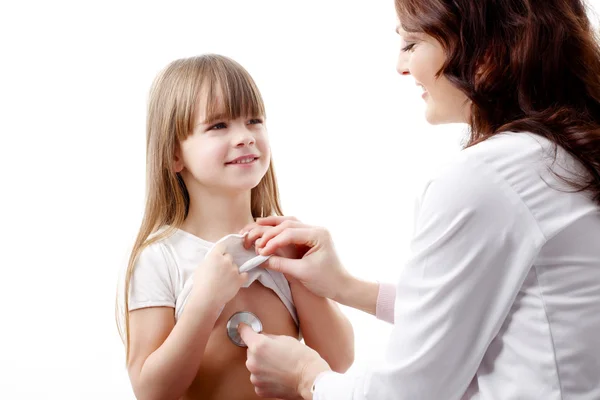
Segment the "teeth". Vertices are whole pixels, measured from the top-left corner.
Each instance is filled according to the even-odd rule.
[[[253,161],[254,161],[254,157],[249,157],[251,158],[247,158],[232,162],[234,164],[242,164],[249,163]]]

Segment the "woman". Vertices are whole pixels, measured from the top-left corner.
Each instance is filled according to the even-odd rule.
[[[410,263],[403,267],[397,287],[357,281],[342,268],[327,232],[290,219],[268,218],[248,227],[248,245],[257,238],[256,246],[262,254],[272,254],[276,249],[294,245],[305,255],[300,259],[271,258],[269,268],[294,276],[314,293],[369,312],[395,324],[384,364],[371,368],[361,377],[334,373],[316,353],[290,338],[258,335],[245,325],[239,331],[249,347],[247,365],[258,395],[282,398],[327,399],[600,399],[600,52],[582,0],[395,0],[403,46],[398,63],[399,74],[412,76],[423,89],[429,123],[466,122],[471,127],[468,144],[455,161],[429,182],[419,201]]]

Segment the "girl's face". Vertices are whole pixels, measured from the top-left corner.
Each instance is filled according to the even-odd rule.
[[[432,37],[422,33],[407,33],[398,26],[397,31],[401,38],[401,47],[396,70],[402,75],[412,75],[417,85],[423,88],[422,97],[427,104],[426,115],[427,121],[432,124],[455,123],[468,123],[469,116],[470,102],[467,96],[457,88],[443,75],[436,77],[436,73],[440,70],[446,60],[446,55],[440,43]]]
[[[270,151],[266,129],[263,116],[250,116],[242,117],[232,120],[220,119],[207,123],[203,114],[206,108],[203,101],[199,101],[193,133],[180,143],[176,152],[175,163],[175,172],[181,172],[187,187],[198,185],[210,190],[233,192],[247,191],[257,186],[269,168],[270,162]]]

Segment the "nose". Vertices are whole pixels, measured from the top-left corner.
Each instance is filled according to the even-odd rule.
[[[408,66],[408,59],[409,55],[405,52],[401,51],[398,57],[396,68],[397,71],[400,75],[405,76],[411,75]]]
[[[250,146],[255,144],[255,138],[251,131],[246,127],[242,128],[241,128],[238,134],[235,139],[235,147],[243,147]]]

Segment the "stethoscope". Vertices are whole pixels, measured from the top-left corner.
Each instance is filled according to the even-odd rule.
[[[247,347],[243,341],[238,331],[238,326],[242,323],[249,325],[256,333],[261,333],[263,328],[262,324],[259,318],[254,314],[250,312],[247,311],[237,312],[230,317],[226,326],[228,338],[236,345],[240,347]]]

